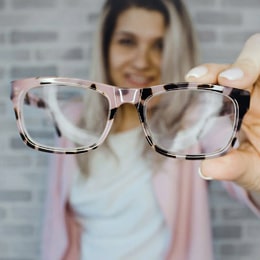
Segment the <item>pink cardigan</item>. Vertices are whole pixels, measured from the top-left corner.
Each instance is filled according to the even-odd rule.
[[[207,182],[201,179],[198,174],[199,161],[189,161],[167,158],[158,172],[154,174],[153,183],[154,191],[165,218],[167,224],[172,233],[171,242],[168,252],[167,260],[200,260],[204,259],[213,260],[212,247],[212,241],[207,189]],[[42,260],[79,260],[80,246],[80,235],[81,229],[68,203],[68,199],[71,187],[73,173],[79,170],[76,160],[74,155],[53,155],[51,161],[50,167],[48,188],[43,229]],[[230,182],[225,182],[224,184],[231,195],[246,203],[253,211],[260,216],[260,210],[256,208],[250,200],[245,190]],[[77,111],[82,111],[78,106],[68,107],[73,116],[73,119],[77,121],[80,115]],[[191,149],[198,151],[199,147],[195,146]]]
[[[169,228],[172,232],[172,237],[167,259],[174,260],[199,260],[203,259],[212,260],[212,242],[207,190],[207,183],[197,175],[199,161],[187,161],[167,158],[159,172],[154,175],[153,182],[154,190]],[[72,211],[67,203],[73,174],[78,168],[74,155],[54,155],[52,159],[47,202],[46,207],[44,225],[44,235],[42,247],[42,260],[75,260],[79,259],[80,245],[80,227],[76,221]],[[247,203],[252,209],[260,215],[259,211],[253,206],[244,190],[232,183],[225,183],[225,185],[232,195]]]

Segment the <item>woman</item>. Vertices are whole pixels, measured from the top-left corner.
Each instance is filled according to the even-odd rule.
[[[55,157],[51,168],[49,198],[47,202],[43,252],[43,260],[75,259],[167,259],[190,260],[212,259],[211,237],[207,197],[207,183],[197,175],[199,163],[159,157],[149,150],[139,136],[139,122],[134,106],[124,104],[118,112],[112,132],[105,145],[90,153],[79,157],[64,155]],[[185,72],[196,64],[196,45],[190,21],[183,3],[176,0],[107,0],[102,13],[93,64],[93,80],[127,88],[142,88],[168,82],[177,82],[183,80]],[[216,83],[216,75],[228,66],[210,66],[196,67],[187,77]],[[246,192],[240,187],[231,185],[229,189],[257,211]],[[210,161],[202,166],[203,173],[209,174]],[[213,171],[212,177],[218,179],[217,172]],[[222,74],[224,80],[227,75]]]

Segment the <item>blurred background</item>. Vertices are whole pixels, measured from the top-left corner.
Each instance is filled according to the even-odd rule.
[[[62,76],[88,79],[88,72],[91,65],[89,59],[91,51],[92,35],[103,0],[0,0],[0,168],[0,260],[39,260],[41,226],[46,189],[46,179],[48,175],[48,159],[50,155],[38,152],[28,148],[23,144],[18,135],[11,103],[9,99],[10,91],[10,81],[19,78],[39,76]],[[188,6],[199,37],[202,62],[232,62],[238,54],[246,39],[252,34],[260,31],[260,0],[184,0]],[[260,222],[251,211],[228,196],[219,183],[212,181],[210,187],[210,207],[212,215],[212,234],[214,238],[214,252],[216,260],[260,260]]]

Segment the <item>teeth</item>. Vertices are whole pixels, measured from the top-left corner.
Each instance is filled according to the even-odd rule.
[[[131,77],[130,75],[130,80],[136,82],[138,84],[146,84],[148,81],[146,77],[139,76],[133,75]]]

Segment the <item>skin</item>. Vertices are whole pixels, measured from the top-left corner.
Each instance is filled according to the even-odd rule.
[[[113,85],[119,86],[125,88],[142,88],[157,85],[161,83],[162,52],[163,48],[163,40],[166,30],[164,19],[161,13],[156,11],[150,11],[140,8],[133,7],[125,11],[119,16],[111,41],[109,49],[109,72],[110,80]],[[133,128],[140,124],[134,105],[123,105],[120,109],[116,118],[120,118],[120,124],[116,124],[117,128],[116,131],[124,131]]]
[[[237,88],[246,89],[251,92],[251,101],[250,108],[243,121],[242,128],[244,135],[244,137],[238,149],[235,149],[223,157],[203,161],[201,167],[203,175],[210,177],[217,180],[222,180],[233,181],[249,191],[252,198],[260,208],[260,108],[259,104],[260,100],[260,34],[258,33],[249,38],[237,59],[233,64],[205,64],[201,65],[208,71],[205,74],[197,76],[187,74],[186,80],[205,83],[215,83]],[[232,77],[227,77],[226,71],[230,73],[230,69],[233,70],[241,72],[236,74]]]

